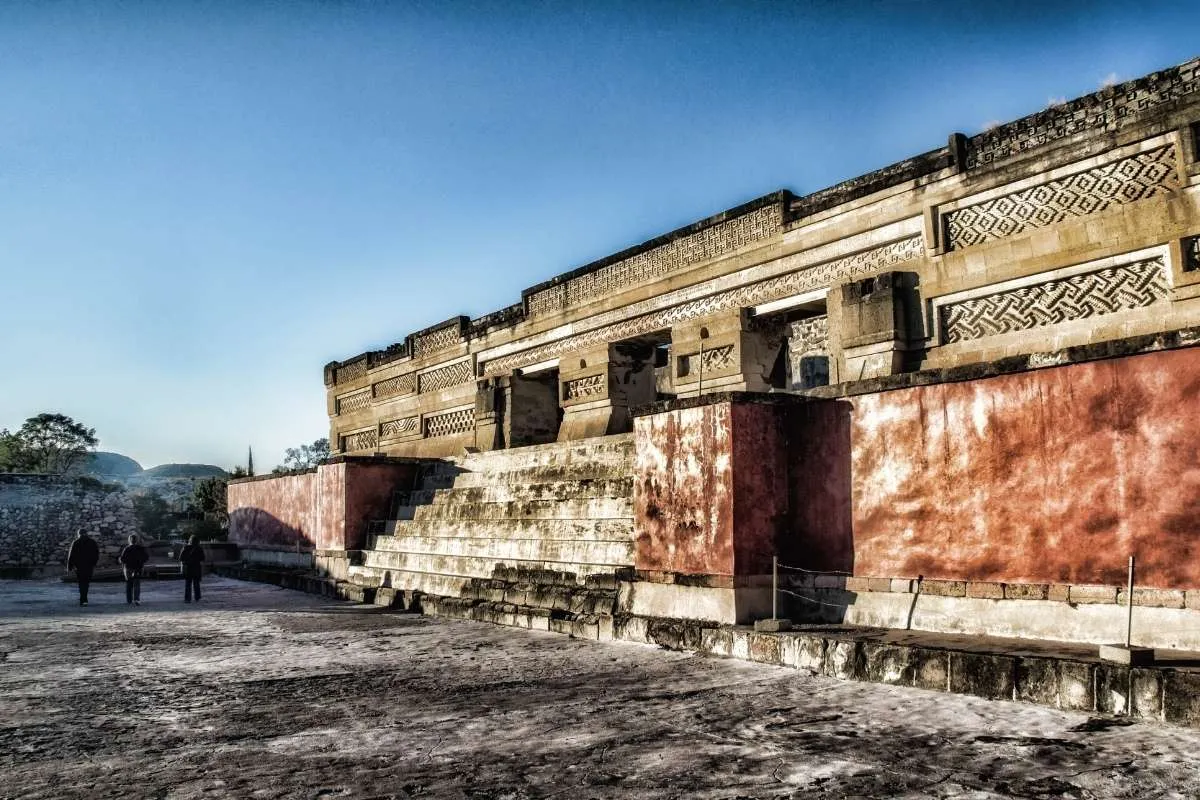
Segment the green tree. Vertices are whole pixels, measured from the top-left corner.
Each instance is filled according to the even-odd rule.
[[[330,444],[328,438],[320,438],[309,444],[303,444],[296,448],[287,448],[283,464],[275,468],[273,472],[277,474],[295,470],[309,469],[319,465],[330,457]]]
[[[170,511],[169,505],[164,498],[154,492],[146,492],[134,495],[132,499],[133,509],[143,536],[154,539],[168,538],[174,531],[175,527],[175,521]]]
[[[93,428],[88,428],[65,415],[53,413],[43,413],[36,416],[28,418],[17,432],[0,431],[0,471],[13,472],[19,471],[52,474],[63,474],[82,461],[88,453],[99,443]]]
[[[196,483],[190,505],[192,510],[207,517],[211,515],[223,520],[227,513],[227,504],[226,495],[227,479],[220,477],[212,477]]]

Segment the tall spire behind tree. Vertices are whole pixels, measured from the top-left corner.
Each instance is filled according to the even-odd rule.
[[[255,475],[253,462],[253,458],[252,447],[248,447],[248,457],[247,472],[250,477]]]

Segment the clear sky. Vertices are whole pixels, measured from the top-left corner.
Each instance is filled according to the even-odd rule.
[[[0,427],[14,428],[35,412],[60,411],[96,428],[103,448],[128,454],[147,466],[174,461],[240,464],[251,445],[260,469],[280,462],[284,448],[327,435],[322,365],[403,339],[406,334],[460,313],[476,316],[518,301],[523,287],[779,188],[805,193],[944,144],[950,132],[976,133],[981,127],[1197,56],[1195,2],[793,3],[778,2],[494,3],[8,2],[0,5]]]

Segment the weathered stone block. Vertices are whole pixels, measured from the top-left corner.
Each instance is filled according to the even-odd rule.
[[[912,685],[913,679],[911,664],[911,649],[904,646],[867,642],[861,645],[865,659],[865,676],[867,680],[880,683],[904,685]]]
[[[1167,722],[1191,726],[1200,725],[1200,673],[1180,670],[1163,670],[1163,719]]]
[[[1066,584],[1052,584],[1048,586],[1047,600],[1058,602],[1069,602],[1070,598],[1070,586]]]
[[[1124,715],[1130,713],[1130,668],[1101,662],[1095,666],[1096,684],[1096,711],[1109,714]]]
[[[892,587],[893,579],[885,578],[868,578],[868,590],[874,592],[888,592],[893,591]],[[907,592],[907,589],[902,590]]]
[[[1095,668],[1087,663],[1067,661],[1058,661],[1059,688],[1058,707],[1065,710],[1092,711],[1096,708],[1095,689]]]
[[[927,580],[920,583],[920,593],[937,596],[958,597],[962,597],[966,596],[966,581],[940,580]]]
[[[993,599],[1003,599],[1005,595],[1004,592],[1004,584],[995,582],[982,582],[972,581],[967,583],[967,596],[972,598]]]
[[[825,653],[826,642],[824,638],[817,636],[787,635],[781,637],[780,650],[780,661],[782,665],[809,671],[815,674],[822,672]]]
[[[869,579],[864,577],[845,577],[844,587],[847,591],[858,592],[863,592],[870,591]]]
[[[1086,604],[1093,603],[1098,604],[1115,603],[1117,598],[1117,587],[1100,585],[1077,585],[1071,584],[1069,592],[1069,602],[1079,604]]]
[[[1186,607],[1185,591],[1151,588],[1134,588],[1134,606],[1158,607],[1180,609]],[[1128,601],[1126,588],[1118,591],[1117,604],[1126,605]]]
[[[946,651],[923,648],[911,648],[909,657],[911,668],[912,683],[914,687],[940,691],[948,691],[950,671],[949,657],[950,653]]]
[[[1161,671],[1135,668],[1130,673],[1131,714],[1142,719],[1158,720],[1162,719],[1162,678]]]
[[[701,641],[701,651],[715,656],[730,657],[733,651],[733,637],[731,629],[723,627],[705,629],[702,634]]]
[[[752,633],[750,637],[750,660],[761,663],[777,665],[781,664],[780,651],[780,638],[777,634],[763,633]]]
[[[1054,707],[1058,705],[1060,689],[1058,663],[1055,659],[1049,659],[1029,657],[1023,657],[1017,660],[1016,669],[1016,686],[1015,697],[1019,701]]]
[[[950,691],[954,693],[967,694],[993,699],[1013,699],[1016,668],[1016,659],[1010,657],[991,654],[950,652]]]
[[[845,680],[851,680],[858,679],[863,670],[863,656],[858,642],[833,640],[827,643],[822,671],[825,675]]]
[[[1049,599],[1050,586],[1047,584],[1036,584],[1017,583],[1013,584],[1004,584],[1004,598],[1009,599],[1036,600],[1045,600]]]
[[[899,593],[911,593],[913,590],[913,580],[907,579],[894,578],[890,580],[889,591]]]

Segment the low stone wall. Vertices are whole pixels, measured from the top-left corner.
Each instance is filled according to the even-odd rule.
[[[65,567],[68,549],[77,529],[83,527],[101,544],[101,566],[111,566],[128,536],[139,531],[130,497],[118,487],[108,487],[91,481],[44,475],[0,474],[0,573],[15,576],[34,576]]]

